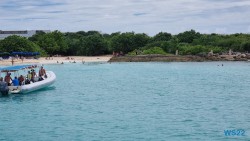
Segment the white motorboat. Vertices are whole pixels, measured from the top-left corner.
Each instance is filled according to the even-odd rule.
[[[8,86],[9,88],[9,93],[15,94],[20,93],[26,93],[41,89],[49,86],[55,82],[56,78],[56,76],[54,72],[50,71],[46,71],[46,77],[41,77],[43,78],[39,80],[37,76],[34,80],[34,82],[30,82],[30,84],[24,84],[17,86]],[[7,72],[5,73],[13,72],[15,73],[21,70],[27,70],[33,69],[39,67],[36,65],[22,65],[20,66],[14,66],[2,68],[1,69],[0,68],[1,72]]]

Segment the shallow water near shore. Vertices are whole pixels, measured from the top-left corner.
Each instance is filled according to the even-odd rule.
[[[25,141],[30,140],[42,141],[47,140],[58,140],[62,141],[75,140],[162,140],[184,141],[205,140],[209,141],[214,140],[222,141],[235,140],[250,140],[250,70],[250,63],[246,62],[186,62],[184,63],[104,63],[83,64],[79,63],[59,65],[46,65],[45,69],[54,71],[57,76],[56,82],[51,87],[23,95],[11,95],[7,97],[0,97],[0,140],[21,140]],[[243,129],[245,132],[245,136],[225,136],[224,130],[232,130],[235,129]]]

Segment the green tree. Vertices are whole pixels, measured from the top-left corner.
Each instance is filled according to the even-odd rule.
[[[166,52],[169,53],[175,54],[175,51],[178,50],[178,45],[179,43],[177,38],[175,37],[173,37],[173,38],[166,42],[163,42],[160,47]]]
[[[76,38],[67,38],[65,39],[68,46],[68,49],[66,53],[64,54],[67,55],[77,55],[77,53],[79,50],[81,45],[80,44],[80,39]]]
[[[27,38],[15,35],[11,35],[13,36],[10,36],[0,41],[0,50],[4,52],[14,52],[18,51],[35,52],[41,52],[42,50],[34,43],[28,40]]]
[[[111,38],[111,42],[110,45],[111,49],[109,50],[113,51],[118,52],[122,51],[123,53],[127,53],[132,51],[136,49],[142,48],[143,47],[148,43],[150,38],[145,34],[136,34],[133,32],[126,32],[128,33],[124,33],[115,35]]]
[[[80,42],[81,46],[80,49],[78,53],[78,55],[85,55],[90,56],[101,55],[105,54],[108,50],[108,46],[106,41],[105,41],[103,37],[97,34],[93,34],[95,35],[90,35],[81,39]]]
[[[68,46],[66,42],[64,34],[58,31],[55,31],[51,33],[52,39],[53,37],[55,41],[58,47],[57,49],[56,47],[55,53],[60,54],[65,54],[68,49]]]
[[[56,51],[59,50],[59,46],[57,44],[54,38],[53,38],[51,33],[49,33],[41,37],[39,41],[38,40],[38,45],[43,49],[45,50],[47,54],[51,55],[55,54]]]
[[[247,42],[242,43],[242,47],[244,50],[245,51],[250,52],[250,42],[249,41]]]
[[[169,41],[172,37],[173,36],[169,33],[165,32],[161,32],[157,34],[153,37],[154,42],[155,41]]]
[[[187,43],[192,43],[194,39],[200,38],[201,34],[200,33],[195,31],[196,30],[191,29],[193,30],[182,32],[184,33],[180,33],[177,35],[177,39],[178,38],[180,42]]]
[[[86,31],[86,36],[94,35],[98,34],[96,35],[101,35],[99,31],[88,31],[87,33]]]
[[[66,38],[64,34],[58,31],[54,31],[50,33],[38,33],[29,38],[29,40],[34,42],[35,43],[39,46],[49,54],[51,55],[56,54],[66,54],[68,50],[68,45],[66,41]]]
[[[219,39],[220,38],[216,35],[206,34],[201,34],[200,38],[197,38],[193,40],[192,44],[195,45],[205,45],[203,46],[212,45],[216,45],[214,43],[218,41]]]
[[[43,32],[39,32],[33,35],[33,36],[28,38],[29,40],[35,43],[37,43],[41,37],[45,35],[47,33]]]
[[[150,37],[146,34],[142,33],[144,34],[134,34],[132,37],[132,41],[133,43],[131,47],[133,48],[137,48],[138,49],[143,47],[150,41]]]
[[[132,36],[135,34],[133,33],[122,33],[122,34],[112,37],[111,42],[111,50],[116,52],[120,52],[121,51],[125,53],[127,53],[134,50],[136,48],[133,48],[133,41]]]

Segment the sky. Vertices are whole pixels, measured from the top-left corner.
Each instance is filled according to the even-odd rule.
[[[95,30],[103,33],[126,32],[145,33],[152,36],[160,32],[166,32],[176,34],[193,29],[198,32],[203,33],[216,33],[221,34],[244,33],[250,33],[250,0],[0,0],[0,30],[58,30],[64,32],[86,31]]]

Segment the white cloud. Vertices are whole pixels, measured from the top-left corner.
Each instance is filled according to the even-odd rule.
[[[249,27],[250,21],[249,17],[250,13],[250,1],[240,0],[224,0],[220,1],[210,0],[189,0],[191,1],[181,0],[176,1],[174,0],[103,0],[43,0],[38,1],[28,0],[0,0],[0,30],[40,29],[45,29],[67,31],[92,30],[96,30],[109,33],[120,31],[124,32],[128,31],[143,32],[153,35],[161,31],[170,32],[174,34],[187,30],[194,29],[198,31],[207,33],[212,32],[224,33],[243,32]]]

